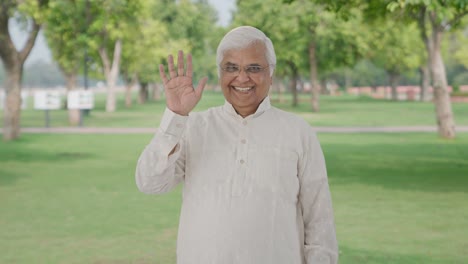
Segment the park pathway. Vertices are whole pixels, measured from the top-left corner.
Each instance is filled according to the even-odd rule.
[[[135,128],[101,127],[52,127],[48,128],[44,127],[37,127],[33,128],[22,128],[21,133],[39,133],[72,134],[151,134],[155,132],[157,128]],[[390,126],[388,127],[312,127],[313,130],[319,133],[391,133],[414,132],[437,132],[437,127],[433,126]],[[468,126],[456,126],[456,132],[468,132]],[[0,127],[0,133],[4,132]]]

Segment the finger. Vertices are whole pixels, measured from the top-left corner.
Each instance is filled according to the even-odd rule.
[[[183,51],[179,50],[178,55],[178,63],[177,61],[178,65],[177,65],[178,67],[178,76],[183,76],[184,74],[184,58]]]
[[[201,98],[203,90],[204,90],[206,83],[207,83],[208,77],[205,77],[200,80],[196,89],[195,92],[198,98]]]
[[[163,81],[164,85],[165,84],[169,81],[168,80],[165,73],[164,66],[165,65],[160,64],[159,67],[160,76]]]
[[[192,66],[192,55],[189,53],[187,56],[187,69],[186,76],[192,78],[193,73]]]
[[[177,76],[176,72],[174,68],[174,62],[173,57],[174,56],[170,55],[168,57],[168,69],[170,77],[171,78],[175,78]]]

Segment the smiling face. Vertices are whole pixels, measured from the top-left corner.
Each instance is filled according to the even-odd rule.
[[[231,72],[221,69],[220,82],[226,100],[233,106],[237,113],[243,117],[254,114],[260,104],[268,94],[268,90],[272,83],[268,62],[265,55],[266,51],[265,45],[260,42],[255,42],[245,48],[240,49],[226,50],[220,66],[224,69],[228,69],[225,67],[237,67],[241,70],[237,72]],[[254,71],[246,70],[248,67]],[[259,68],[263,70],[258,71]]]

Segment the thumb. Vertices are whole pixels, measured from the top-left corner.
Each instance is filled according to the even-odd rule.
[[[199,82],[195,91],[196,94],[198,98],[201,98],[202,93],[204,89],[208,79],[208,77],[203,77]]]

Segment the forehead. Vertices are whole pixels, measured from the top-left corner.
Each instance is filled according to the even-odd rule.
[[[240,65],[257,64],[267,64],[266,53],[266,48],[264,44],[256,42],[244,48],[240,49],[235,49],[227,50],[224,54],[223,61],[222,59],[222,64],[231,63]]]

